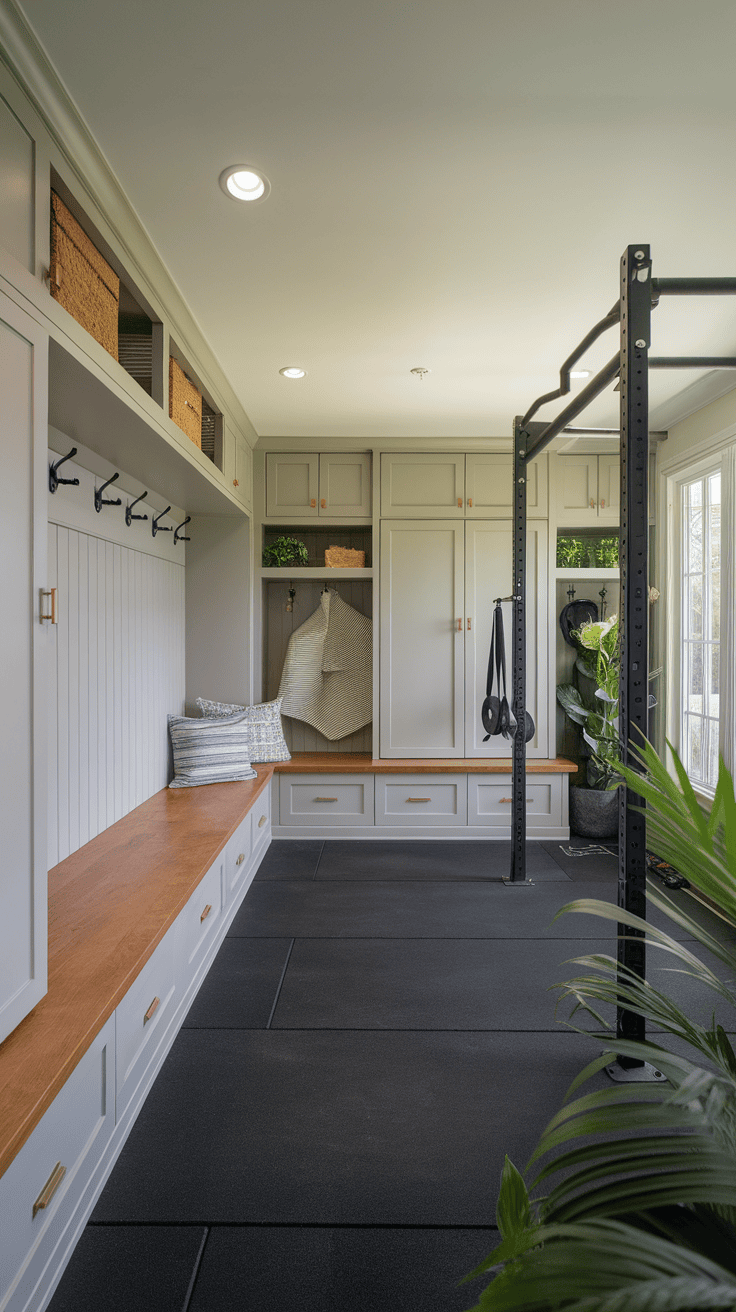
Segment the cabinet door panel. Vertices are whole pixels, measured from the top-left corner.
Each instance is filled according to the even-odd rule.
[[[618,454],[599,455],[598,463],[599,518],[608,518],[618,523],[620,512],[620,464]]]
[[[0,947],[0,1040],[4,1039],[46,992],[46,849],[46,722],[44,690],[47,684],[45,662],[48,652],[48,636],[40,619],[40,587],[46,587],[47,551],[46,512],[47,337],[29,317],[0,295],[0,393],[3,398],[3,477],[0,483],[0,557],[5,565],[0,576],[0,661],[6,688],[12,691],[3,710],[3,750],[0,755],[0,831],[3,835],[0,888],[3,911]]]
[[[450,757],[463,755],[463,635],[457,624],[463,626],[463,526],[440,521],[383,522],[381,533],[381,686],[380,735],[382,757]]]
[[[468,454],[466,458],[466,501],[468,518],[487,518],[511,513],[513,496],[513,458],[511,454],[500,453]]]
[[[327,516],[364,518],[371,516],[370,457],[366,454],[330,454],[320,455],[320,513]]]
[[[247,443],[238,435],[235,440],[235,478],[234,483],[236,496],[245,506],[250,506],[252,491],[252,453]]]
[[[268,453],[266,459],[267,515],[287,518],[293,516],[304,517],[318,517],[317,501],[319,476],[319,457],[315,454],[294,454]]]
[[[1,96],[0,99],[0,242],[23,267],[33,272],[34,260],[34,141]]]
[[[446,518],[463,518],[465,513],[465,457],[440,454],[386,454],[381,458],[381,516],[401,518],[432,516]]]
[[[486,681],[493,613],[493,599],[509,595],[512,577],[512,520],[466,524],[466,611],[465,640],[466,696],[466,757],[511,757],[511,742],[498,735],[483,743],[485,732],[481,720],[481,709],[486,693]],[[546,709],[547,661],[547,524],[541,522],[529,524],[527,543],[527,642],[526,705],[535,722],[536,735],[527,745],[528,757],[546,757],[548,753],[548,717]],[[511,671],[513,606],[509,603],[503,606],[509,702],[513,693]]]
[[[570,528],[595,521],[598,516],[598,457],[594,455],[561,455],[559,459],[557,474],[557,516],[560,526]]]

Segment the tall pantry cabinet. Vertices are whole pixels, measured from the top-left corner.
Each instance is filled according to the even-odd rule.
[[[47,383],[48,337],[34,320],[0,292],[0,393],[3,399],[2,433],[3,475],[0,486],[0,664],[4,681],[2,749],[0,753],[0,897],[2,901],[2,940],[0,944],[0,1038],[1,1042],[47,992],[47,889],[46,834],[46,689],[47,635],[42,617],[53,598],[42,596],[46,573]]]
[[[480,714],[485,692],[494,598],[509,596],[512,581],[511,456],[504,454],[384,454],[382,458],[381,533],[380,755],[389,758],[461,758],[510,756],[510,742],[497,736],[484,743]],[[548,719],[543,701],[546,685],[547,570],[548,566],[546,460],[532,465],[530,472],[530,517],[528,540],[528,602],[527,615],[528,667],[527,704],[538,729],[527,750],[530,757],[548,756]],[[504,607],[506,625],[511,626],[511,606]],[[513,692],[508,668],[508,691]]]

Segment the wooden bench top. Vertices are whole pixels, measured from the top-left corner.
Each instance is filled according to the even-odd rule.
[[[492,759],[488,758],[374,759],[368,753],[294,752],[290,761],[276,763],[275,770],[279,773],[347,773],[402,774],[461,773],[508,774],[512,771],[511,757]],[[525,772],[532,774],[576,773],[576,764],[564,758],[548,759],[527,759]]]
[[[49,871],[49,938],[48,993],[0,1046],[0,1175],[5,1171],[230,838],[274,774],[272,765],[259,765],[255,780],[159,792]]]

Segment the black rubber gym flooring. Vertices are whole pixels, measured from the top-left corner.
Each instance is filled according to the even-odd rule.
[[[496,1188],[506,1152],[522,1168],[575,1075],[600,1046],[560,1024],[570,1006],[556,1008],[552,985],[576,973],[569,959],[590,951],[612,952],[615,924],[586,914],[554,915],[578,897],[616,901],[616,855],[568,844],[530,843],[528,865],[534,888],[507,888],[508,845],[477,842],[283,841],[273,842],[123,1150],[52,1301],[51,1312],[103,1307],[109,1312],[243,1312],[284,1312],[460,1312],[473,1304],[475,1287],[456,1283],[494,1246]],[[682,976],[663,975],[664,958],[651,953],[650,974],[706,1020],[710,1000],[696,996]],[[693,899],[675,892],[671,898],[691,914]],[[709,929],[728,932],[716,917],[708,917]],[[724,1026],[736,1029],[734,1015],[723,1015]]]

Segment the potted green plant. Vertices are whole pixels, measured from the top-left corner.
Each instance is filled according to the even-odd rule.
[[[601,1005],[622,1006],[647,1018],[653,1031],[642,1043],[617,1037],[612,1024],[590,1036],[606,1048],[575,1079],[564,1106],[544,1132],[529,1162],[535,1173],[530,1193],[520,1172],[506,1159],[496,1213],[501,1243],[467,1279],[493,1275],[471,1312],[689,1312],[736,1308],[736,1058],[731,1035],[714,1019],[704,1023],[690,1018],[673,998],[619,966],[614,955],[597,954],[573,959],[587,974],[558,986],[602,1026]],[[676,925],[677,938],[609,903],[583,899],[562,909],[616,920],[645,935],[651,949],[661,949],[677,970],[711,990],[714,1002],[736,1007],[736,804],[733,780],[722,761],[710,814],[699,803],[680,760],[673,751],[675,780],[648,744],[634,757],[643,773],[620,767],[625,783],[645,799],[649,841],[715,908],[727,933],[716,933],[650,882],[648,900]],[[615,1056],[651,1063],[667,1082],[613,1085],[577,1097],[580,1087]],[[707,951],[710,965],[698,959],[696,943]]]
[[[270,544],[264,547],[262,555],[262,564],[264,568],[279,567],[286,567],[291,565],[308,566],[308,553],[305,544],[296,538],[284,535],[276,539]]]
[[[570,721],[581,729],[581,757],[585,764],[585,782],[570,787],[570,810],[571,828],[579,835],[600,839],[614,837],[618,828],[618,788],[621,781],[620,767],[621,751],[618,728],[619,668],[619,619],[615,615],[606,620],[586,623],[572,635],[576,642],[577,652],[574,670],[577,682],[557,685],[557,699]]]

